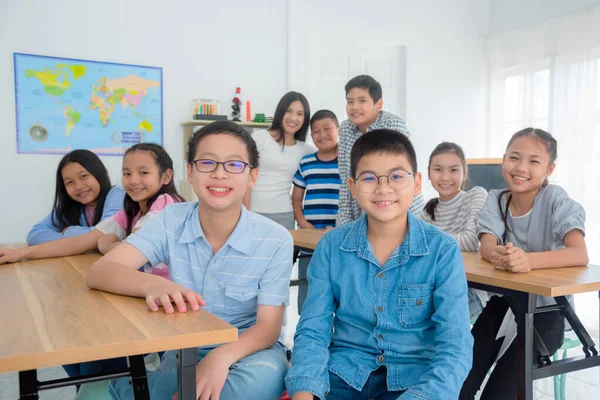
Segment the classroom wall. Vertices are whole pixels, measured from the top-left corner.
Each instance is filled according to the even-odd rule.
[[[426,172],[429,155],[435,146],[445,140],[455,141],[463,147],[468,157],[485,157],[486,112],[485,89],[487,81],[486,70],[483,61],[481,36],[487,31],[488,16],[486,2],[478,0],[455,0],[448,2],[429,0],[418,1],[402,0],[393,1],[371,0],[367,9],[364,2],[302,0],[295,3],[292,9],[295,17],[290,50],[300,55],[296,59],[310,58],[317,46],[323,51],[340,47],[347,43],[360,42],[388,43],[406,47],[406,120],[418,157],[419,170],[424,173],[424,193],[426,198],[436,195],[428,181]],[[349,3],[356,5],[345,9],[342,17],[338,14]],[[340,99],[344,102],[344,92],[340,89]]]
[[[0,242],[24,241],[26,234],[32,225],[50,211],[54,191],[55,169],[61,157],[50,155],[28,155],[16,154],[13,66],[13,52],[20,52],[163,67],[164,145],[175,161],[177,181],[182,177],[182,131],[179,123],[190,119],[191,99],[201,97],[222,99],[226,111],[237,86],[241,86],[243,98],[252,99],[254,111],[270,112],[287,88],[286,2],[265,0],[214,2],[200,1],[122,0],[105,0],[95,3],[70,0],[51,2],[40,0],[1,0],[0,5],[0,121],[0,160],[2,183],[0,202]],[[109,170],[113,183],[120,181],[121,157],[101,157]]]
[[[490,23],[489,30],[491,34],[506,32],[514,29],[526,27],[543,21],[551,18],[571,13],[600,3],[598,0],[489,0]]]
[[[288,34],[292,33],[294,54],[310,51],[310,41],[297,40],[305,33],[327,39],[327,35],[342,35],[349,44],[357,37],[392,42],[407,47],[407,121],[419,154],[420,170],[424,169],[429,153],[438,142],[449,139],[462,143],[470,157],[484,156],[485,103],[483,93],[485,71],[482,64],[481,35],[487,31],[487,11],[480,0],[457,0],[449,3],[432,0],[371,1],[366,9],[364,1],[344,1],[290,0],[294,12],[287,13],[289,1],[265,0],[216,2],[182,1],[168,3],[158,0],[106,0],[90,8],[75,0],[48,2],[37,0],[5,0],[0,3],[0,118],[3,128],[0,134],[0,162],[3,194],[0,198],[0,243],[23,241],[30,226],[50,211],[54,189],[55,168],[61,156],[16,154],[13,72],[12,52],[19,52],[163,67],[164,101],[164,145],[175,161],[177,180],[182,176],[182,131],[179,123],[189,118],[191,98],[210,97],[229,102],[235,86],[241,86],[243,97],[252,101],[254,112],[272,113],[277,102],[294,78],[288,75]],[[103,157],[114,183],[119,181],[121,160],[117,157]]]

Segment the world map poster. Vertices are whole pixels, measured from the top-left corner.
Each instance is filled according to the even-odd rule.
[[[16,53],[14,53],[14,69],[17,136],[17,152],[24,153],[65,154],[76,149],[88,149],[99,155],[122,155],[128,147],[140,142],[163,143],[163,105],[162,68]]]

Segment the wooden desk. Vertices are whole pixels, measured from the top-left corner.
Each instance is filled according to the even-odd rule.
[[[539,270],[524,274],[516,274],[494,269],[492,265],[481,258],[478,252],[462,252],[466,275],[469,282],[482,284],[539,295],[555,297],[600,290],[600,266],[562,268],[550,270]],[[300,250],[311,251],[315,249],[318,242],[324,234],[324,230],[302,229],[289,231],[293,238],[295,247]]]
[[[523,274],[516,274],[495,269],[476,252],[462,252],[466,276],[469,286],[509,296],[515,299],[515,315],[517,323],[517,336],[518,398],[528,400],[533,399],[533,380],[575,371],[600,365],[600,357],[594,343],[564,296],[593,291],[598,291],[600,298],[600,266],[588,266],[538,270]],[[549,308],[560,308],[581,342],[586,357],[573,357],[555,362],[550,361],[550,355],[541,352],[539,358],[540,365],[534,367],[533,350],[546,347],[534,336],[533,315],[539,311],[536,306],[537,295],[554,297],[558,305]],[[314,250],[323,233],[318,231],[308,229],[290,230],[296,250],[309,251]]]
[[[600,291],[600,266],[588,266],[538,270],[532,271],[528,273],[520,274],[497,270],[488,262],[482,259],[478,252],[462,252],[468,282],[482,284],[544,296],[555,297],[595,291]]]
[[[309,229],[299,229],[295,230],[288,230],[292,236],[294,241],[294,245],[296,249],[304,251],[311,252],[315,249],[318,242],[323,236],[325,234],[325,230]]]
[[[149,311],[144,299],[121,296],[88,289],[84,281],[93,262],[99,258],[99,254],[87,254],[71,257],[36,260],[0,266],[0,292],[5,306],[0,308],[0,318],[3,322],[0,345],[0,373],[15,371],[34,371],[39,368],[170,350],[191,349],[195,360],[196,347],[237,341],[237,329],[205,311],[169,314]],[[191,381],[194,393],[190,395],[183,394],[187,398],[195,398],[195,369]]]

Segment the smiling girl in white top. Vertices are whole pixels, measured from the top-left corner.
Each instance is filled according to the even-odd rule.
[[[295,229],[295,223],[291,195],[293,177],[298,168],[300,160],[306,155],[316,152],[316,148],[305,142],[310,120],[310,110],[308,102],[304,95],[291,91],[284,95],[277,106],[271,128],[254,132],[252,136],[256,142],[261,159],[261,165],[256,183],[251,191],[247,192],[244,198],[244,205],[254,211],[282,225],[287,229]]]

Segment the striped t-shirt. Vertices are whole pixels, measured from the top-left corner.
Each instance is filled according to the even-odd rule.
[[[479,243],[476,224],[478,214],[485,204],[487,196],[487,191],[481,187],[477,186],[466,192],[461,190],[453,199],[446,201],[439,201],[434,210],[435,220],[423,209],[420,215],[421,219],[438,227],[456,239],[462,251],[477,251]]]
[[[337,157],[330,161],[323,161],[318,158],[317,152],[303,157],[299,164],[299,168],[294,176],[293,183],[295,186],[306,190],[303,206],[303,212],[306,220],[318,229],[335,226],[336,218],[338,213],[339,195],[339,190],[341,183]]]

